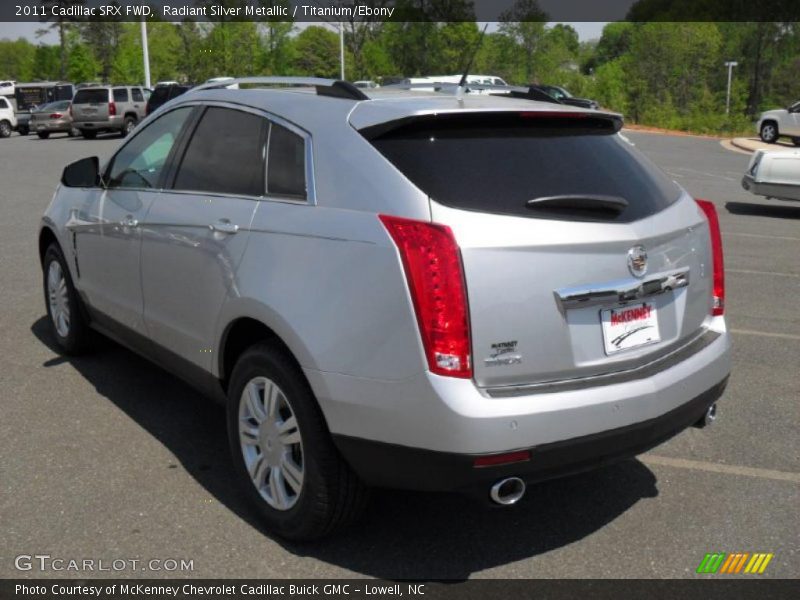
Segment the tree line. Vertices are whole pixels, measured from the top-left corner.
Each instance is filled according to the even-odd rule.
[[[482,39],[475,21],[415,21],[413,12],[405,13],[406,22],[354,21],[302,27],[290,22],[147,22],[152,80],[200,82],[214,76],[291,75],[339,77],[339,26],[345,29],[346,77],[351,80],[461,73],[472,51],[480,44],[471,71],[501,76],[511,84],[522,85],[537,82],[564,86],[575,95],[594,98],[603,106],[623,113],[629,121],[671,128],[707,132],[749,129],[752,118],[763,109],[784,106],[800,97],[800,25],[796,22],[735,23],[647,22],[609,22],[599,40],[581,42],[576,31],[567,24],[549,24],[535,0],[518,0]],[[19,80],[66,80],[77,82],[141,83],[144,78],[139,24],[119,21],[91,22],[43,22],[41,34],[54,29],[59,43],[52,45],[24,40],[0,40],[0,77]],[[731,92],[731,116],[725,116],[727,81],[725,61],[737,61]],[[470,2],[448,0],[446,17],[453,18],[453,10],[468,11]],[[415,2],[407,1],[406,9],[411,12]]]

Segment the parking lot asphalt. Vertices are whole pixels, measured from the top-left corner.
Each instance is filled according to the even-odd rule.
[[[235,488],[227,452],[223,411],[165,372],[109,341],[96,354],[74,359],[60,356],[48,334],[36,245],[37,226],[65,164],[92,154],[108,157],[119,144],[119,138],[84,139],[19,137],[0,140],[0,405],[0,576],[268,577],[499,578],[538,577],[693,577],[706,551],[775,553],[763,577],[796,577],[800,571],[800,310],[800,204],[765,200],[746,193],[739,183],[749,157],[725,149],[715,140],[628,132],[626,136],[694,196],[712,200],[719,209],[726,255],[728,318],[734,341],[733,374],[714,428],[687,431],[643,456],[599,471],[533,486],[518,506],[508,510],[488,508],[457,496],[376,491],[363,519],[340,536],[310,545],[288,544],[267,535]],[[117,573],[16,571],[14,556],[39,553],[67,559],[192,559],[193,571],[177,572],[128,570]]]

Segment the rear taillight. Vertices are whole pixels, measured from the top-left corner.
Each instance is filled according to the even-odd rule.
[[[50,120],[51,119],[60,119],[63,117],[62,113],[53,113],[49,115]]]
[[[698,199],[697,203],[704,213],[709,225],[712,252],[713,268],[713,292],[712,315],[717,316],[724,314],[725,293],[724,274],[724,266],[723,251],[721,233],[718,216],[715,206],[712,202]]]
[[[117,114],[116,109],[116,105],[114,102],[110,102],[108,106],[108,110],[109,116],[114,116]]]
[[[398,248],[413,302],[430,372],[451,377],[472,378],[468,311],[466,289],[459,248],[449,227],[439,224],[383,215],[378,215]]]

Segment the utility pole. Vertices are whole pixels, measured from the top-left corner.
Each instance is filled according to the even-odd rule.
[[[734,61],[729,61],[724,63],[728,70],[727,88],[726,105],[726,115],[729,115],[730,107],[730,100],[732,77],[732,71],[734,67],[738,66],[738,62]]]
[[[145,80],[145,88],[151,88],[151,79],[149,59],[149,53],[147,32],[146,19],[143,17],[141,21],[141,37],[143,53]]]
[[[340,33],[340,78],[343,82],[345,79],[345,55],[344,48],[345,50],[344,39],[344,23],[340,21],[339,25]]]

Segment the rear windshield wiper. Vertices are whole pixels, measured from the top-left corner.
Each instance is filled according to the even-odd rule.
[[[605,195],[581,194],[549,196],[531,199],[526,202],[526,208],[531,210],[573,214],[600,217],[604,216],[615,217],[624,211],[628,206],[628,201],[621,197]]]

